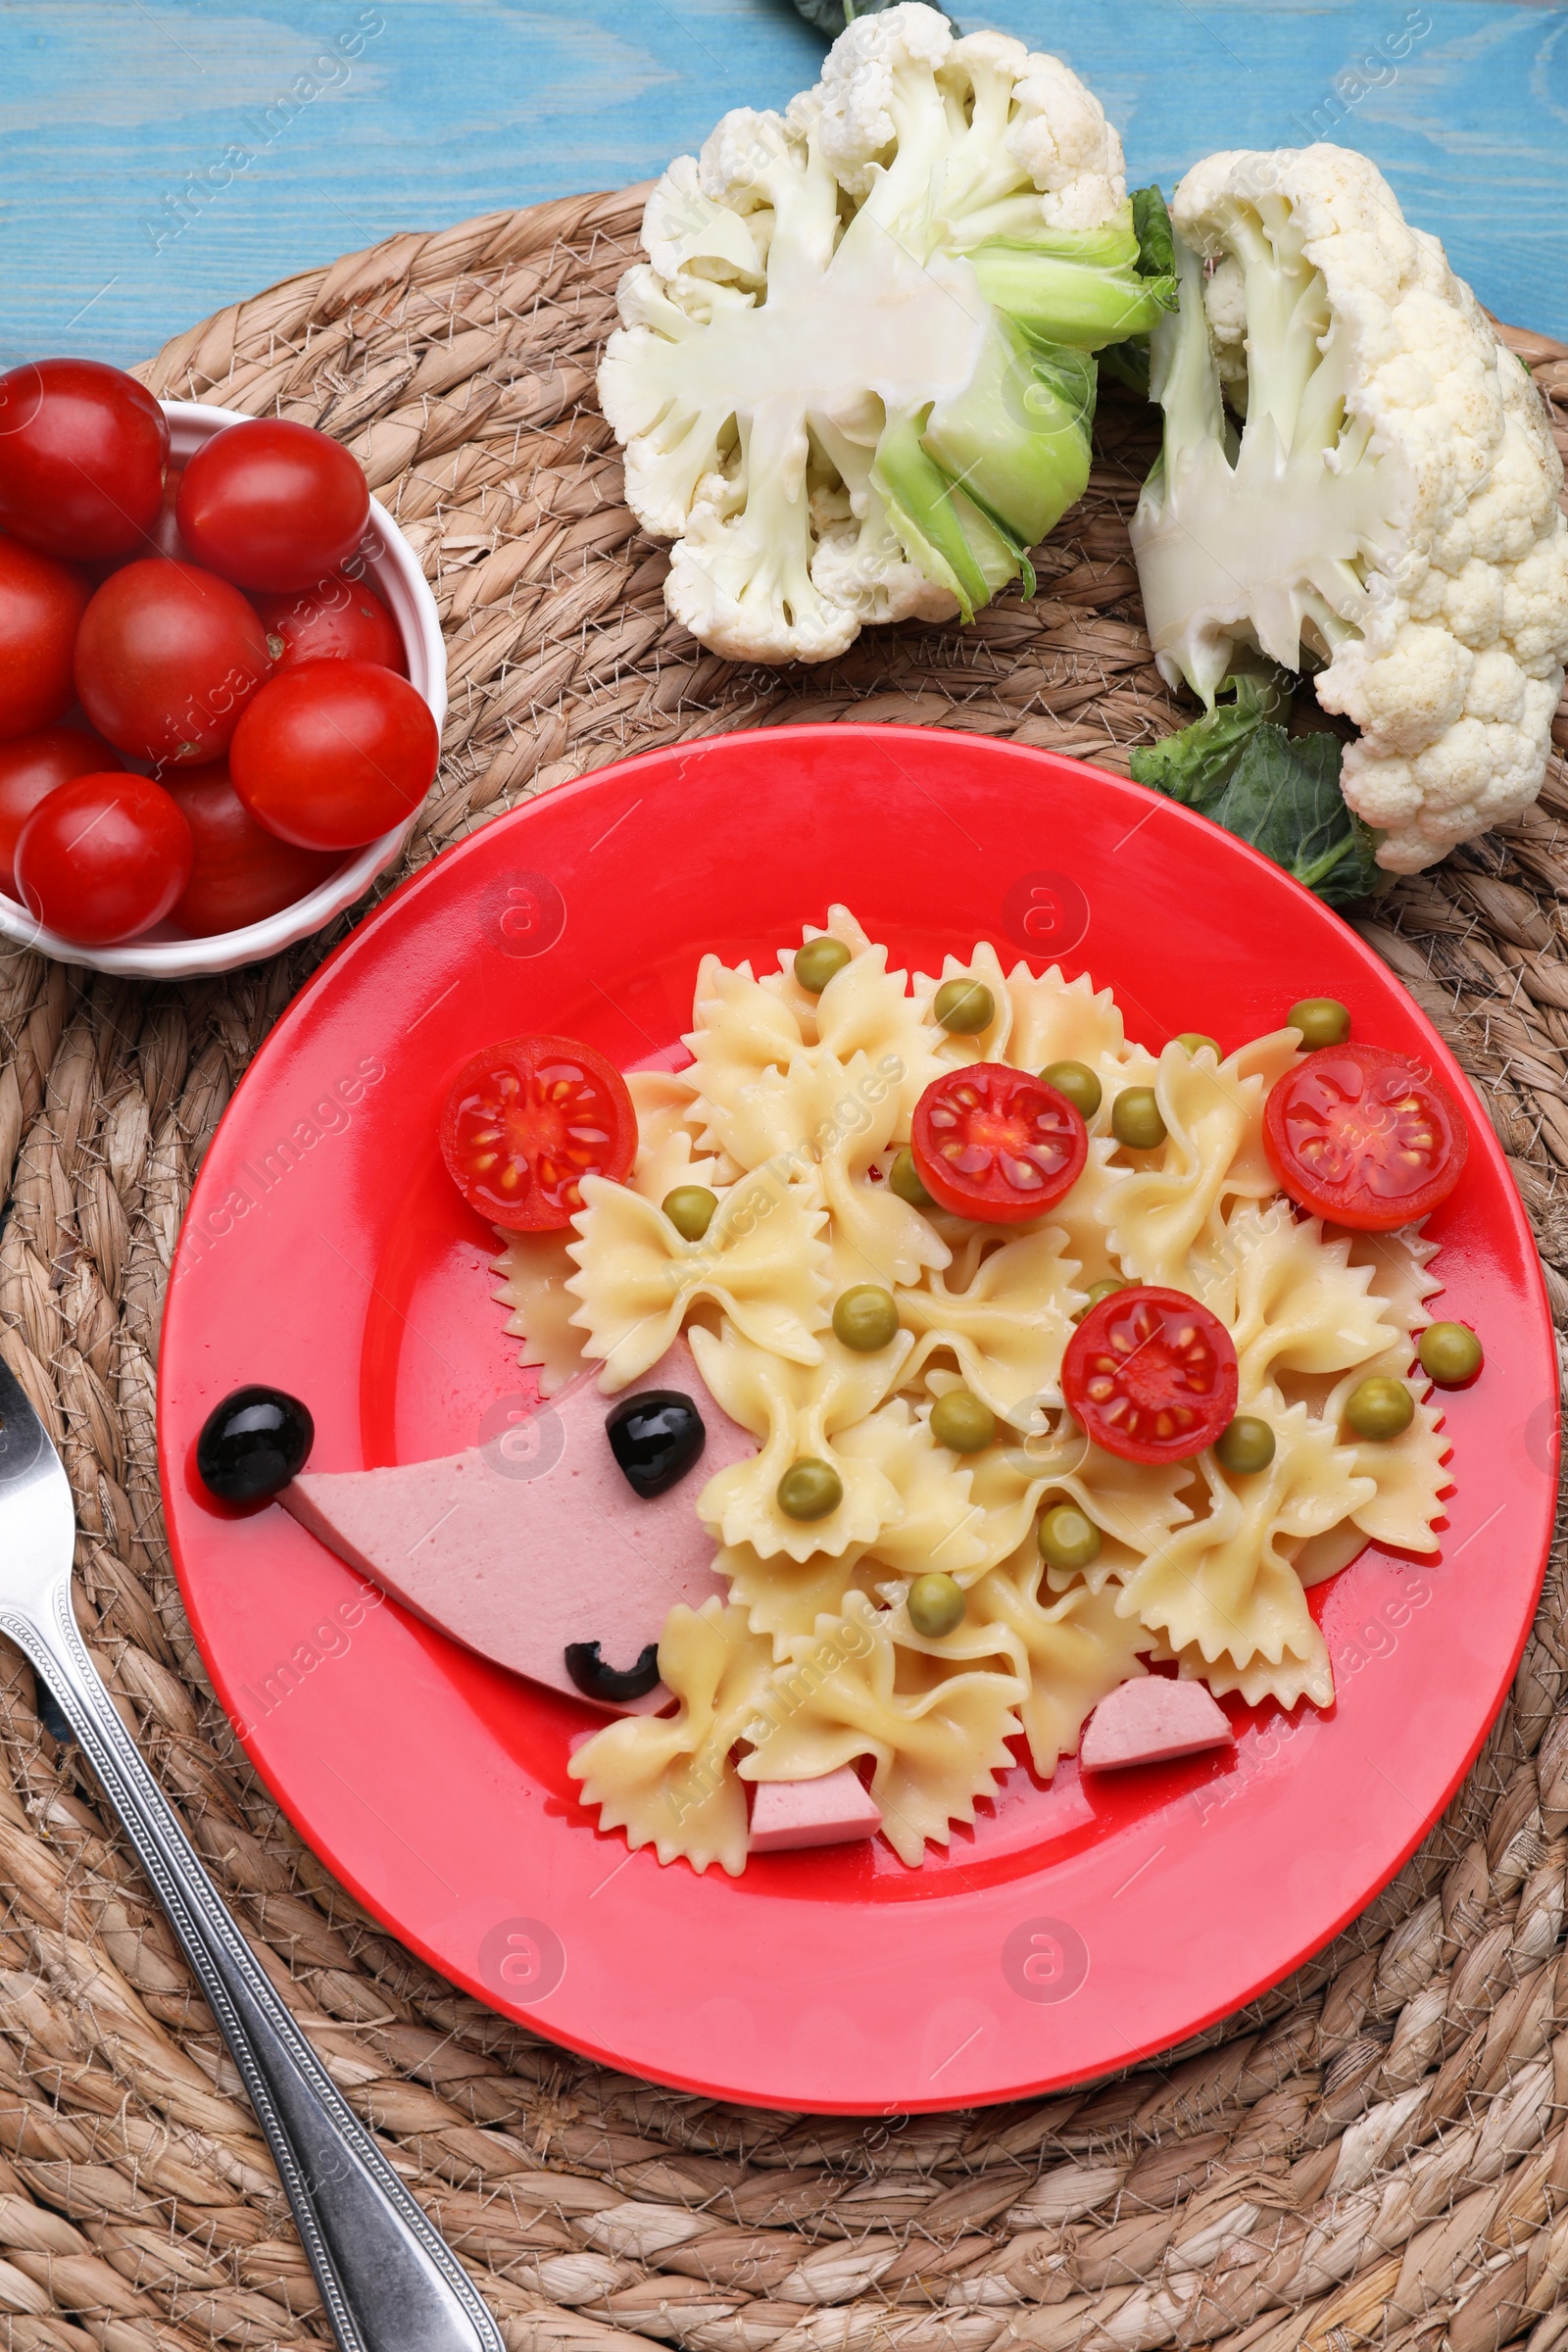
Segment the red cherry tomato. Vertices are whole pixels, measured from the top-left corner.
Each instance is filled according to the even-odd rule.
[[[1275,1083],[1265,1103],[1264,1148],[1285,1191],[1312,1213],[1348,1228],[1389,1231],[1423,1217],[1454,1190],[1466,1162],[1470,1139],[1464,1117],[1449,1092],[1425,1065],[1376,1046],[1348,1042],[1312,1053]]]
[[[177,527],[196,561],[248,588],[278,591],[304,588],[341,565],[359,545],[368,518],[368,487],[359,463],[341,444],[308,426],[280,419],[247,421],[218,433],[187,462],[176,505]]]
[[[74,942],[93,946],[114,945],[147,930],[169,912],[188,881],[194,855],[190,829],[171,795],[155,780],[131,773],[85,774],[61,784],[36,807],[22,828],[14,861],[24,903],[42,923]]]
[[[194,769],[170,771],[165,782],[189,826],[195,850],[191,877],[171,911],[171,920],[189,936],[211,937],[255,923],[296,903],[335,871],[340,861],[335,856],[305,850],[283,841],[258,824],[234,791],[225,761],[218,761]]]
[[[90,584],[78,570],[8,538],[0,537],[0,738],[32,731],[58,719],[74,700],[73,658],[80,622],[93,591]]]
[[[440,1145],[449,1172],[468,1202],[489,1220],[513,1231],[564,1229],[583,1204],[579,1182],[590,1173],[619,1182],[630,1170],[637,1142],[636,1116],[624,1079],[603,1055],[577,1041],[554,1036],[525,1036],[500,1042],[469,1057],[452,1080],[441,1123]]]
[[[1087,1155],[1087,1132],[1081,1114],[1063,1096],[1031,1074],[998,1063],[975,1063],[954,1070],[929,1084],[915,1107],[910,1147],[918,1175],[937,1203],[965,1218],[992,1223],[1016,1223],[1035,1217],[1066,1194],[1081,1172]]]
[[[408,665],[399,624],[367,578],[358,579],[336,570],[308,587],[295,592],[257,596],[254,600],[270,638],[282,649],[275,654],[277,675],[317,659],[346,659],[376,662],[407,677]]]
[[[358,661],[319,660],[304,663],[270,682],[245,711],[230,746],[230,772],[237,792],[259,821],[281,838],[307,848],[338,852],[372,841],[414,814],[433,780],[439,755],[439,733],[428,707],[409,683],[378,664]]]
[[[82,774],[102,774],[120,768],[119,754],[97,737],[79,729],[57,725],[0,743],[0,888],[14,899],[20,897],[15,878],[14,861],[17,839],[31,810],[57,786]]]
[[[1068,1344],[1061,1371],[1066,1404],[1086,1435],[1105,1451],[1134,1462],[1169,1463],[1192,1456],[1215,1442],[1235,1415],[1239,1385],[1236,1352],[1228,1331],[1208,1309],[1180,1292],[1135,1285],[1109,1295],[1087,1313]]]
[[[0,526],[43,553],[86,562],[130,554],[157,516],[170,446],[169,425],[157,399],[129,375],[95,361],[67,358],[23,365],[0,376]]]
[[[271,663],[264,627],[249,601],[229,583],[189,564],[154,557],[126,564],[97,589],[82,620],[76,643],[75,685],[93,726],[126,755],[158,762],[202,763],[226,749],[242,710],[270,674]]]

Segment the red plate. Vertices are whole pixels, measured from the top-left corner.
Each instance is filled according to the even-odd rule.
[[[725,737],[608,768],[491,825],[412,879],[341,948],[276,1026],[227,1110],[194,1191],[170,1284],[160,1376],[163,1479],[174,1554],[197,1640],[251,1756],[302,1834],[368,1908],[438,1969],[496,2007],[611,2065],[723,2098],[808,2110],[920,2110],[1021,2097],[1120,2067],[1228,2013],[1285,1975],[1370,1900],[1438,1817],[1478,1749],[1517,1663],[1543,1577],[1556,1475],[1556,1372],[1543,1285],[1528,1226],[1491,1128],[1430,1023],[1353,931],[1261,858],[1177,805],[1080,763],[979,737],[842,724]],[[582,1036],[623,1066],[681,1061],[699,953],[770,960],[835,899],[849,904],[901,965],[932,972],[980,939],[1113,986],[1133,1033],[1152,1045],[1196,1029],[1236,1047],[1310,994],[1344,999],[1360,1037],[1430,1057],[1471,1115],[1469,1170],[1433,1221],[1447,1313],[1477,1326],[1489,1355],[1481,1381],[1445,1400],[1457,1483],[1436,1563],[1372,1549],[1312,1597],[1336,1669],[1335,1712],[1236,1709],[1236,1750],[1085,1784],[1069,1762],[1048,1789],[1017,1766],[974,1829],[909,1871],[882,1843],[753,1860],[740,1881],[630,1852],[577,1805],[567,1744],[598,1718],[485,1664],[387,1604],[366,1608],[354,1576],[273,1504],[239,1516],[207,1500],[194,1476],[194,1437],[213,1402],[242,1382],[278,1383],[316,1415],[315,1466],[334,1471],[444,1455],[500,1427],[527,1388],[490,1294],[491,1238],[443,1171],[436,1129],[450,1072],[480,1044],[526,1028]]]

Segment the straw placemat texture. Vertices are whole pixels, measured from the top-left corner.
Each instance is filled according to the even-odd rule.
[[[189,1637],[164,1542],[154,1458],[155,1356],[164,1285],[188,1186],[233,1084],[329,939],[273,965],[173,990],[116,983],[20,955],[0,967],[0,1169],[12,1201],[0,1248],[0,1346],[44,1412],[70,1466],[79,1517],[79,1615],[108,1683],[265,1963],[346,2093],[467,2262],[514,2347],[612,2352],[634,2333],[707,2352],[1069,2352],[1222,2343],[1232,2352],[1394,2344],[1478,2352],[1522,2337],[1543,2352],[1568,2332],[1568,1958],[1562,1942],[1568,1794],[1567,1604],[1556,1567],[1509,1704],[1451,1813],[1364,1920],[1271,1998],[1135,2076],[1016,2109],[868,2123],[750,2113],[619,2079],[532,2037],[452,1990],[375,1927],[300,1844],[236,1749]],[[663,561],[621,506],[615,449],[592,402],[593,366],[641,210],[640,192],[552,205],[392,240],[246,301],[172,344],[142,372],[162,394],[306,419],[345,439],[420,552],[447,624],[454,700],[441,777],[410,855],[415,864],[521,797],[628,752],[733,726],[843,714],[1001,733],[1117,765],[1175,717],[1144,639],[1124,525],[1152,443],[1146,415],[1107,396],[1090,494],[1046,552],[1039,600],[995,606],[973,630],[873,631],[826,670],[763,674],[705,655],[663,613]],[[41,1724],[31,1673],[0,1645],[0,2341],[18,2347],[272,2346],[324,2335],[314,2287],[243,2090],[169,1933],[80,1764]],[[1384,900],[1368,934],[1441,1025],[1482,1089],[1538,1227],[1559,1321],[1568,1316],[1568,783],[1558,762],[1535,811]],[[1516,335],[1545,391],[1568,390],[1568,351]]]

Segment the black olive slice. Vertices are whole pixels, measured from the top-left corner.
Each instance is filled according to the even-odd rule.
[[[232,1504],[256,1500],[276,1494],[303,1467],[314,1441],[314,1422],[306,1405],[286,1393],[264,1386],[248,1386],[231,1393],[208,1415],[197,1440],[196,1458],[199,1475],[211,1494]]]
[[[633,1666],[623,1671],[612,1668],[602,1660],[598,1642],[567,1644],[564,1649],[564,1664],[573,1683],[586,1697],[611,1704],[638,1699],[651,1691],[659,1681],[658,1643],[648,1643]]]
[[[700,1458],[706,1444],[706,1427],[691,1396],[665,1389],[639,1392],[617,1402],[607,1415],[606,1429],[614,1458],[636,1494],[645,1498],[653,1499],[674,1486]]]

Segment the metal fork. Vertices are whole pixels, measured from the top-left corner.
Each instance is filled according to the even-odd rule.
[[[192,1966],[237,2066],[272,2153],[338,2342],[346,2352],[506,2352],[499,2329],[458,2261],[345,2101],[250,1950],[111,1701],[78,1632],[72,1604],[74,1513],[69,1481],[53,1445],[11,1368],[0,1358],[0,1627],[41,1673],[123,1827]]]

